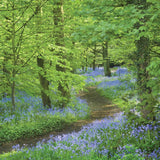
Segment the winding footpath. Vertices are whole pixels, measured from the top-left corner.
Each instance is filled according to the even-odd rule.
[[[76,122],[72,123],[72,124],[65,127],[62,131],[58,132],[51,132],[46,135],[42,136],[35,137],[33,138],[29,138],[18,140],[14,142],[4,144],[1,146],[0,147],[0,154],[5,153],[3,152],[8,152],[12,150],[12,146],[18,144],[21,146],[19,147],[28,147],[35,146],[37,142],[46,143],[50,138],[51,140],[51,135],[53,135],[52,138],[53,140],[55,136],[69,133],[73,132],[77,132],[81,130],[82,126],[86,125],[93,122],[94,121],[100,119],[102,119],[109,116],[113,117],[115,113],[116,113],[120,112],[119,108],[113,104],[112,103],[111,101],[100,95],[96,88],[97,87],[90,87],[86,89],[89,91],[87,91],[81,92],[78,96],[82,99],[86,100],[89,106],[90,106],[91,114],[89,119],[85,120],[79,120]]]

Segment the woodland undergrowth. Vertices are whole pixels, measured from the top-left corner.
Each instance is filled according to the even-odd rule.
[[[36,147],[28,148],[20,148],[19,145],[13,146],[13,151],[5,154],[0,155],[0,159],[5,159],[10,160],[19,159],[24,160],[31,159],[42,160],[40,159],[54,160],[52,159],[61,160],[68,160],[72,159],[77,160],[105,160],[107,159],[112,160],[116,160],[120,159],[125,160],[156,160],[160,159],[160,151],[159,138],[160,140],[159,120],[155,121],[149,122],[143,120],[139,111],[136,106],[140,103],[136,95],[134,75],[128,73],[126,69],[122,68],[122,69],[116,72],[112,73],[112,77],[106,77],[105,79],[103,75],[97,75],[96,72],[101,72],[101,69],[88,73],[86,81],[90,85],[96,84],[100,94],[109,98],[116,104],[121,107],[122,112],[118,114],[113,118],[106,117],[105,119],[95,121],[92,123],[83,127],[81,131],[63,135],[52,138],[45,144],[37,143]],[[68,114],[63,111],[58,113],[60,115],[53,117],[58,121],[55,121],[55,130],[59,125],[59,121],[64,121],[60,124],[65,124],[67,115]],[[79,112],[86,113],[81,117],[86,117],[88,112],[86,105],[80,105]],[[70,112],[68,118],[72,117],[72,121],[75,120],[80,113],[76,115]],[[45,111],[49,118],[50,114],[49,111]],[[46,128],[46,123],[44,123],[44,128]],[[40,120],[39,115],[36,119]],[[43,127],[42,123],[38,125]],[[36,113],[32,120],[36,117]],[[41,118],[44,118],[42,113]],[[9,127],[12,127],[11,123]],[[4,124],[7,125],[7,122]],[[158,114],[157,117],[158,120]]]

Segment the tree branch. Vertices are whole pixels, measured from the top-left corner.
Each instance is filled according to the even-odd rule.
[[[17,59],[15,60],[18,60],[18,58],[21,48],[22,41],[23,39],[23,35],[25,27],[24,27],[19,38],[18,42],[16,46],[17,46],[15,50],[17,54]]]
[[[22,26],[17,29],[15,33],[19,32],[19,30],[20,30],[27,25],[32,18],[39,12],[39,8],[40,8],[49,0],[45,0],[47,1],[44,1],[44,3],[42,3],[36,7],[35,11],[34,12],[31,16]]]
[[[18,23],[19,21],[22,17],[26,11],[32,4],[33,0],[31,0],[25,8],[23,12],[22,12],[20,17],[19,18],[14,24]]]
[[[28,58],[24,64],[18,69],[17,69],[15,73],[17,74],[21,69],[27,65],[30,60],[34,57],[37,51],[37,49],[32,55],[32,56]]]

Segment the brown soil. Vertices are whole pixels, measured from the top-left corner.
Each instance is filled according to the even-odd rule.
[[[72,123],[72,124],[65,127],[62,131],[58,132],[52,132],[45,135],[32,138],[30,138],[20,139],[13,142],[2,144],[4,145],[0,146],[0,154],[11,151],[12,150],[12,146],[18,144],[22,147],[28,147],[35,146],[37,142],[43,142],[43,143],[47,142],[50,138],[51,135],[53,135],[53,138],[58,135],[60,135],[70,133],[74,131],[77,132],[80,130],[81,130],[82,126],[83,126],[92,122],[95,120],[104,118],[108,116],[112,116],[111,117],[116,113],[120,112],[119,108],[114,105],[111,101],[100,95],[96,88],[97,87],[90,87],[86,89],[89,91],[86,91],[82,92],[78,95],[81,99],[85,99],[90,107],[91,113],[91,115],[89,119],[85,120],[79,120],[76,122]]]

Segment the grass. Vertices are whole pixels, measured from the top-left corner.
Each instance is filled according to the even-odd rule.
[[[45,115],[47,116],[43,116],[39,115],[41,116],[37,116],[34,121],[19,121],[16,123],[10,124],[4,123],[1,127],[0,136],[0,140],[2,143],[5,142],[11,141],[26,137],[33,137],[41,135],[45,135],[44,134],[54,130],[54,131],[58,131],[64,128],[64,127],[67,123],[65,118],[62,118],[58,116],[51,116]]]

